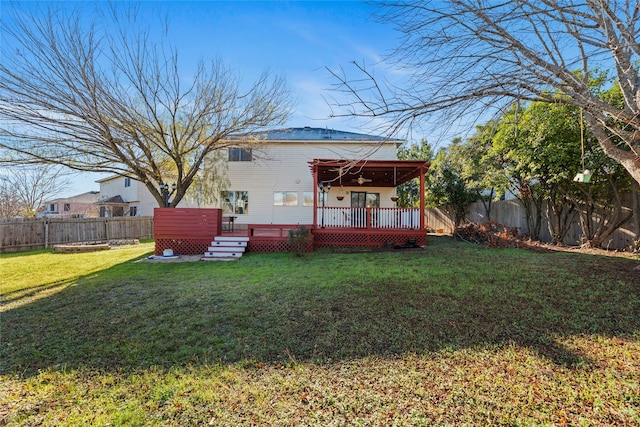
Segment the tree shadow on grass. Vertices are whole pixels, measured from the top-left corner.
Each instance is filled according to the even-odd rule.
[[[214,363],[233,363],[245,360],[260,362],[313,361],[326,362],[370,356],[390,356],[406,353],[515,344],[528,347],[557,364],[570,367],[590,362],[582,355],[562,345],[555,338],[576,335],[598,335],[630,338],[640,332],[640,281],[633,260],[554,254],[524,254],[536,271],[561,276],[529,278],[504,275],[462,277],[474,269],[473,249],[447,253],[448,246],[436,261],[460,266],[443,274],[433,262],[434,252],[414,252],[402,255],[370,254],[358,261],[379,269],[402,260],[401,270],[420,270],[419,278],[390,280],[388,275],[352,275],[348,281],[324,284],[309,272],[318,267],[324,275],[331,255],[321,255],[320,268],[308,260],[284,256],[269,259],[271,269],[300,277],[300,281],[260,278],[261,265],[258,254],[244,265],[192,263],[188,264],[127,266],[120,265],[79,280],[77,285],[2,314],[0,373],[31,375],[46,369],[78,369],[132,371],[157,366]],[[491,256],[499,270],[514,262],[497,251]],[[465,256],[465,262],[455,259],[456,254]],[[479,262],[487,263],[484,252]]]

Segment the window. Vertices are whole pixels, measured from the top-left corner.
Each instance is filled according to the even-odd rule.
[[[137,206],[130,206],[129,211],[129,216],[133,217],[137,216]]]
[[[101,206],[99,209],[99,217],[101,217],[102,218],[107,217],[107,211],[105,206]]]
[[[56,205],[54,204],[50,204],[49,207],[48,211],[51,212],[55,212],[56,210]]]
[[[298,206],[298,196],[297,192],[273,192],[273,206]]]
[[[226,191],[221,193],[222,205],[223,213],[228,214],[248,214],[248,191]]]
[[[231,162],[252,161],[252,149],[233,148],[229,148],[228,152],[229,154],[228,160]]]
[[[69,212],[71,210],[70,205],[70,203],[65,203],[63,207],[64,212]]]
[[[127,177],[125,177],[124,183],[124,187],[130,187],[131,183],[131,179]]]
[[[366,206],[369,208],[379,208],[380,206],[380,194],[378,193],[367,193],[366,198]]]
[[[351,193],[351,207],[358,207],[375,208],[380,207],[380,194],[376,193],[356,192],[355,191]]]
[[[304,192],[303,195],[303,206],[310,206],[312,207],[314,202],[313,195],[315,193],[311,192]]]

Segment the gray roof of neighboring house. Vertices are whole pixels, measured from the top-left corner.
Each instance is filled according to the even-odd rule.
[[[125,205],[127,204],[120,195],[109,197],[102,199],[98,200],[95,204],[100,205]]]
[[[371,135],[336,130],[324,128],[301,127],[303,128],[287,128],[264,131],[253,134],[261,139],[275,141],[320,141],[324,140],[347,141],[373,141],[380,142],[384,141],[395,142],[403,142],[403,140]]]
[[[79,203],[92,203],[98,200],[100,194],[99,191],[90,191],[78,194],[67,197],[61,197],[49,200],[48,200],[43,204],[59,203],[63,202],[70,203],[68,202]]]

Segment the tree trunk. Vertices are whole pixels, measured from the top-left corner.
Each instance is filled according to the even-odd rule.
[[[634,224],[635,228],[634,245],[633,250],[637,251],[640,247],[640,184],[634,180],[632,183],[631,196],[632,194],[632,211]]]
[[[623,150],[614,144],[611,137],[599,121],[591,114],[585,111],[585,119],[590,129],[596,137],[600,146],[605,154],[623,166],[637,183],[640,183],[640,157],[632,151]],[[636,147],[640,145],[638,142],[631,141],[628,145]],[[640,132],[635,133],[640,135]]]

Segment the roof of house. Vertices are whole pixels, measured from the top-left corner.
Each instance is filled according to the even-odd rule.
[[[109,197],[99,200],[94,204],[98,205],[125,205],[127,204],[120,195],[116,195],[116,196]]]
[[[254,133],[252,135],[267,141],[325,141],[329,140],[338,141],[361,141],[386,142],[400,143],[405,141],[381,136],[370,135],[324,128],[300,127],[302,128],[289,128],[277,129]],[[244,136],[238,136],[241,138]]]
[[[90,191],[78,194],[67,197],[61,197],[45,201],[45,204],[58,203],[92,203],[98,200],[100,194],[99,191]]]

